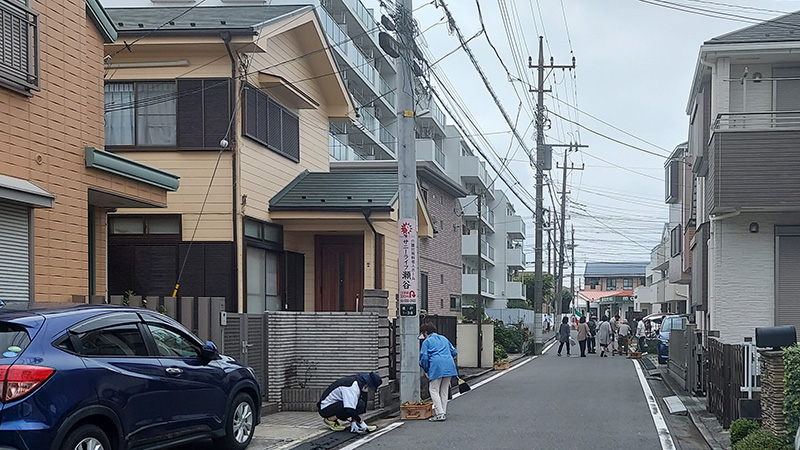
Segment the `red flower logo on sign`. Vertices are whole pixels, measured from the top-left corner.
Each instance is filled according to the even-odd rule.
[[[406,236],[411,233],[412,229],[411,223],[405,222],[401,225],[401,232]]]

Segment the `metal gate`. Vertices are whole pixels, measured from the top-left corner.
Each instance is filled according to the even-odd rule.
[[[268,389],[266,373],[267,365],[266,356],[266,314],[226,313],[223,322],[223,343],[221,352],[234,358],[239,362],[252,368],[261,384],[262,395],[266,395]]]

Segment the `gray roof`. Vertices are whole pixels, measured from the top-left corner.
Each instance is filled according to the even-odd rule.
[[[619,277],[623,276],[642,277],[646,276],[646,267],[650,262],[591,262],[586,264],[584,273],[584,277]]]
[[[316,211],[320,210],[343,211],[360,211],[364,208],[378,210],[391,211],[398,197],[398,177],[396,173],[348,173],[310,172],[306,171],[297,176],[294,180],[274,196],[270,201],[270,211],[292,210]]]
[[[197,7],[190,9],[181,7],[107,8],[107,12],[120,34],[131,34],[137,32],[148,32],[158,29],[159,33],[181,32],[179,33],[210,31],[240,31],[255,32],[272,22],[313,9],[307,5],[279,5],[275,6],[257,5],[249,6],[219,6]]]
[[[719,36],[704,43],[706,44],[754,43],[797,41],[800,41],[800,12],[795,12],[786,15]]]

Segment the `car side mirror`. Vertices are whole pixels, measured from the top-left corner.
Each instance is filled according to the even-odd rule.
[[[203,359],[209,361],[214,360],[219,358],[219,355],[217,347],[212,341],[206,341],[201,351],[201,355]]]

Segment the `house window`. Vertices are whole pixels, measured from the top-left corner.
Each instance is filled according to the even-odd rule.
[[[623,278],[623,289],[632,289],[633,287],[633,279],[631,278]]]
[[[666,171],[665,176],[665,202],[669,204],[676,203],[679,201],[679,175],[680,171],[679,168],[680,160],[674,159],[668,162],[665,168]]]
[[[451,295],[450,298],[450,310],[460,310],[461,308],[461,297],[457,295]]]
[[[104,90],[106,147],[117,147],[181,148],[186,150],[209,149],[219,149],[220,142],[228,133],[230,114],[228,80],[181,79],[168,81],[148,82],[106,83]]]
[[[165,215],[139,216],[134,216],[120,215],[118,216],[109,216],[109,233],[113,235],[143,236],[162,235],[169,235],[180,236],[181,232],[181,216],[177,215],[163,216]]]
[[[682,240],[681,226],[680,224],[671,230],[670,235],[670,242],[671,256],[675,257],[681,254]]]
[[[585,283],[589,285],[591,289],[595,289],[600,284],[600,280],[597,278],[586,278]]]
[[[271,150],[295,162],[300,162],[299,131],[299,117],[282,106],[252,85],[246,85],[244,90],[243,115],[243,134],[249,138],[261,143]]]
[[[39,53],[38,36],[38,14],[29,8],[29,2],[25,0],[14,0],[12,1],[0,1],[0,85],[21,93],[28,95],[34,90],[39,91],[39,64],[38,57]]]
[[[280,294],[281,274],[280,256],[283,249],[283,230],[280,226],[251,219],[245,219],[244,224],[245,239],[247,243],[246,252],[246,286],[247,312],[256,313],[282,310],[282,302]]]
[[[612,278],[608,278],[607,280],[606,278],[606,290],[612,290],[616,289],[616,279]]]

